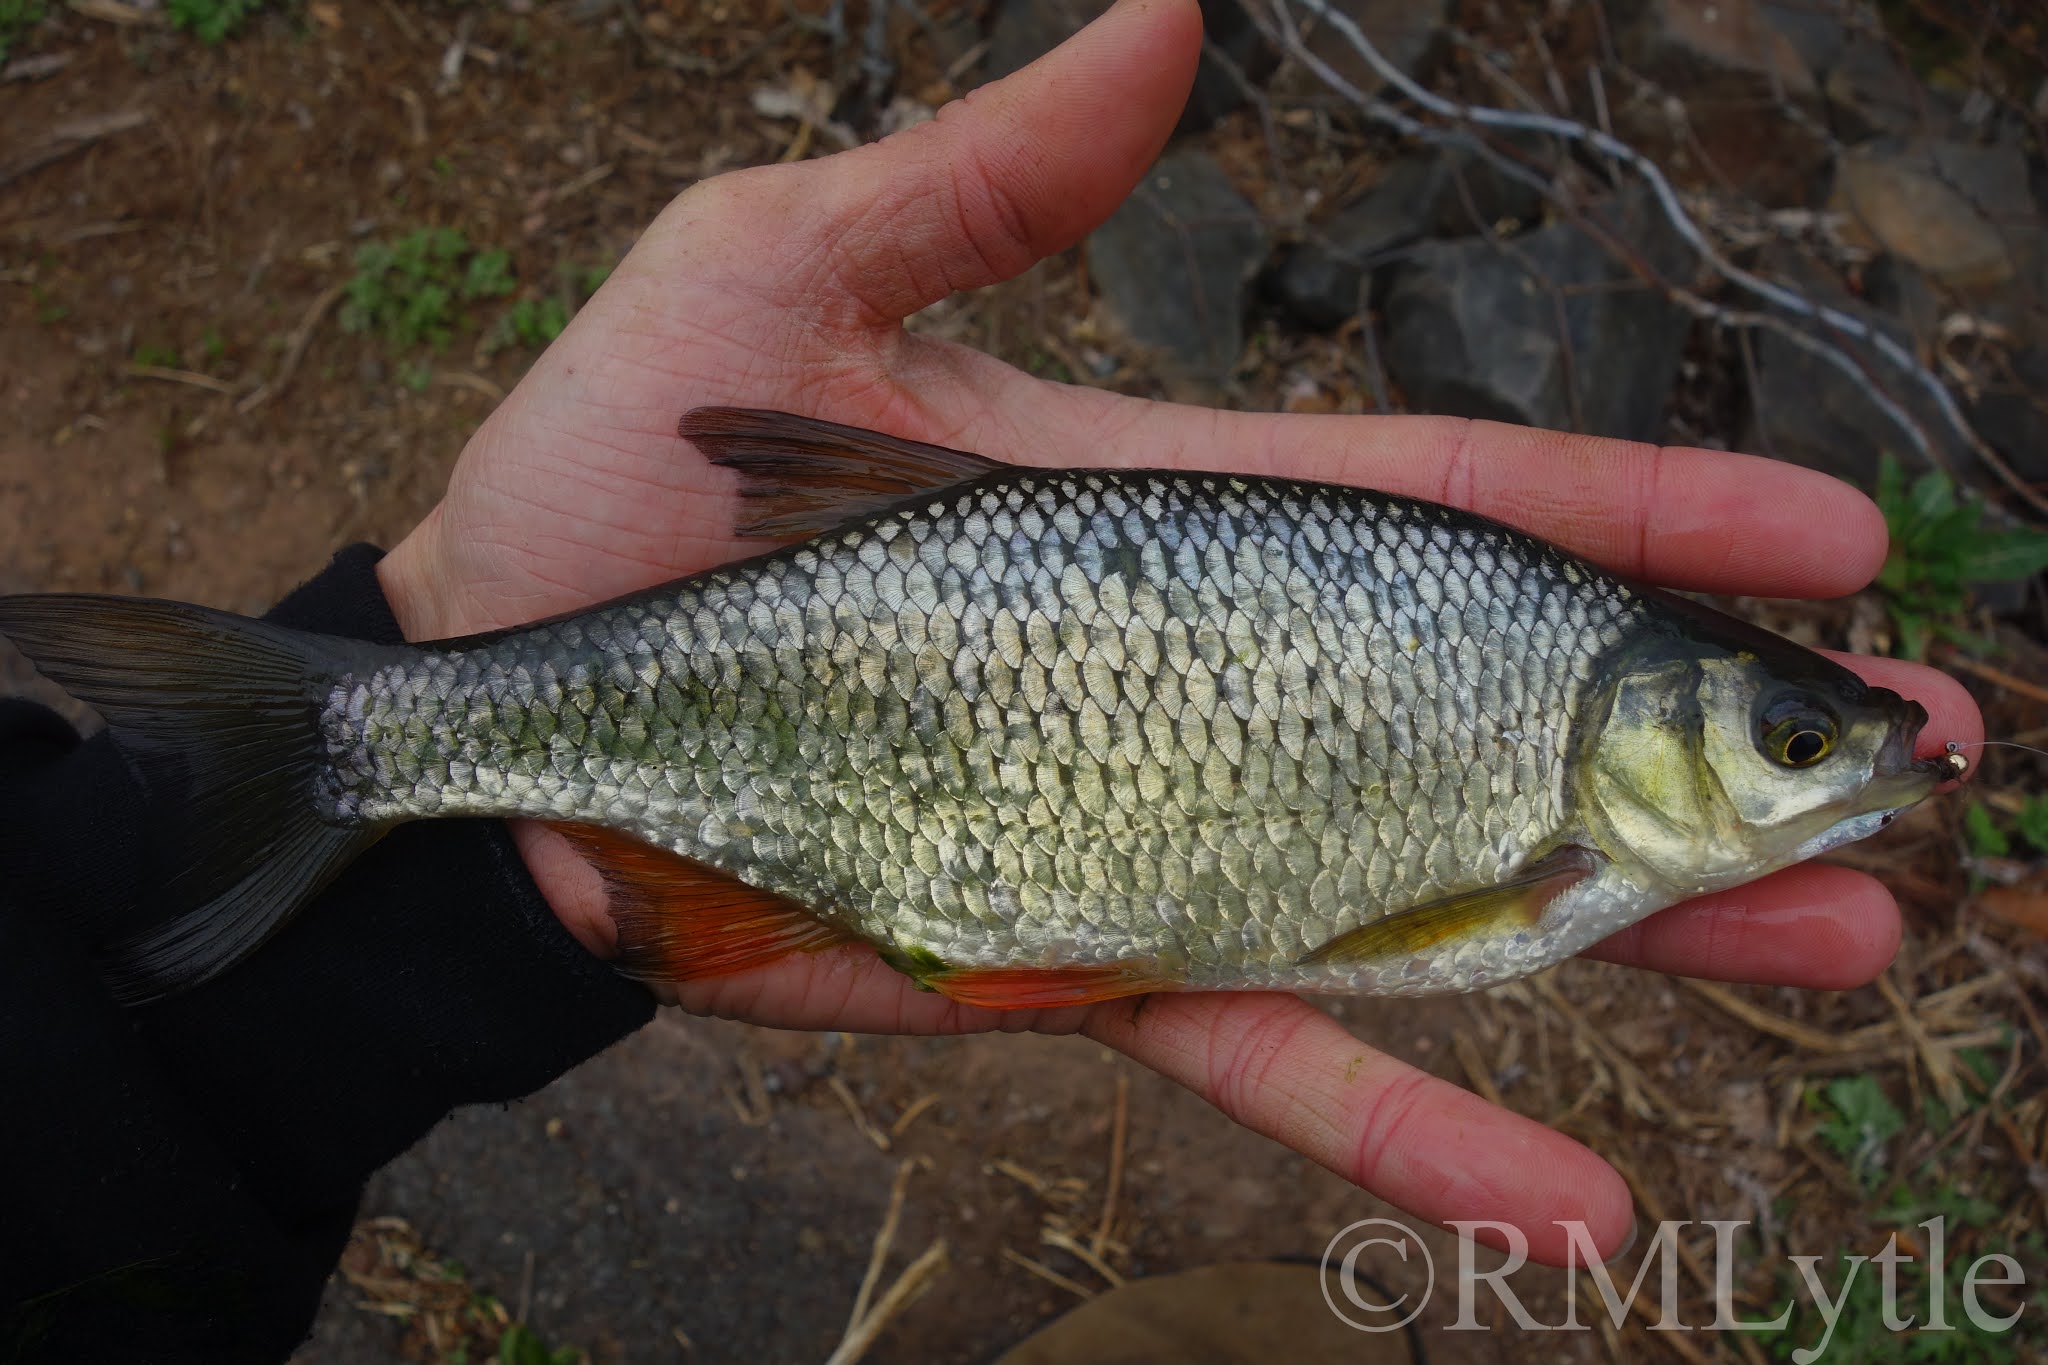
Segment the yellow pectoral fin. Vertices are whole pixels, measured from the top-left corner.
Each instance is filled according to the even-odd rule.
[[[1503,884],[1449,897],[1387,916],[1337,936],[1301,958],[1300,965],[1351,964],[1415,955],[1447,941],[1537,923],[1546,907],[1562,893],[1595,873],[1598,861],[1595,854],[1578,846],[1565,846],[1537,860]]]

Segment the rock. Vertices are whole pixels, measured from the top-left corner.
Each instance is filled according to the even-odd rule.
[[[1627,268],[1575,225],[1557,224],[1502,243],[1478,238],[1428,244],[1391,271],[1386,303],[1388,368],[1415,409],[1642,440],[1658,439],[1691,319],[1688,313],[1633,276]],[[1689,278],[1692,255],[1655,211],[1646,193],[1635,193],[1594,213],[1669,278]],[[1563,291],[1562,318],[1570,349],[1560,340],[1560,300],[1545,283]],[[1568,374],[1578,397],[1578,421],[1566,385]]]
[[[1816,117],[1821,107],[1818,86],[1797,45],[1765,19],[1760,0],[1638,0],[1633,9],[1618,5],[1618,41],[1624,60],[1657,83],[1683,110],[1683,130],[1664,100],[1632,100],[1616,107],[1617,131],[1682,173],[1694,170],[1694,141],[1714,175],[1766,204],[1807,206],[1831,156],[1828,140]],[[1787,105],[1809,114],[1805,124],[1786,114]]]
[[[1842,138],[1855,140],[1881,134],[1953,136],[1964,130],[1951,100],[1926,88],[1917,78],[1903,52],[1873,33],[1856,35],[1826,71],[1822,81],[1833,122]]]
[[[1116,213],[1087,239],[1091,278],[1136,341],[1164,350],[1189,377],[1218,381],[1228,376],[1243,346],[1245,295],[1266,256],[1266,241],[1256,212],[1205,153],[1183,149],[1161,158]]]
[[[1329,9],[1350,19],[1379,53],[1402,74],[1417,78],[1444,47],[1443,36],[1452,0],[1326,0]],[[1336,26],[1318,21],[1298,6],[1291,12],[1303,24],[1307,49],[1363,95],[1376,93],[1385,83]],[[1291,67],[1277,88],[1285,95],[1326,94],[1327,89],[1319,77],[1300,64]]]
[[[1954,134],[1961,126],[1950,101],[1921,86],[1902,48],[1885,37],[1882,18],[1873,7],[1858,0],[1759,0],[1759,14],[1797,50],[1827,100],[1830,121],[1839,137],[1853,141],[1884,133],[1903,135]]]
[[[1923,463],[1910,438],[1871,396],[1873,388],[1895,401],[1919,426],[1953,469],[1968,469],[1975,458],[1963,441],[1949,429],[1932,397],[1867,343],[1839,334],[1827,339],[1854,360],[1867,378],[1860,381],[1772,330],[1759,328],[1752,334],[1757,372],[1749,393],[1750,407],[1742,444],[1748,450],[1790,460],[1842,477],[1867,489],[1874,486],[1881,455],[1889,452],[1912,470]],[[1798,289],[1808,300],[1834,307],[1880,330],[1911,353],[1916,339],[1901,320],[1850,295],[1840,284],[1804,255],[1775,247],[1766,251],[1759,272]],[[1898,296],[1910,300],[1910,290],[1902,288]]]
[[[1358,313],[1366,274],[1382,254],[1408,245],[1432,233],[1450,178],[1451,159],[1437,156],[1396,161],[1378,183],[1338,212],[1291,252],[1273,276],[1270,288],[1275,301],[1292,319],[1312,328],[1334,328]]]
[[[1759,0],[1649,0],[1625,36],[1624,53],[1648,73],[1684,97],[1710,90],[1725,97],[1813,99],[1819,93],[1810,68],[1793,41],[1769,21]]]
[[[1985,289],[2013,278],[2017,264],[2013,235],[2035,219],[2024,154],[2016,145],[1982,146],[1931,139],[1877,139],[1850,149],[1841,159],[1828,207],[1846,216],[1844,236],[1891,252],[1921,268],[1937,282],[1958,290]]]
[[[1205,51],[1177,131],[1184,133],[1202,132],[1245,103],[1243,89],[1215,54],[1220,53],[1255,84],[1263,81],[1278,65],[1278,54],[1266,43],[1238,0],[1200,0],[1207,44],[1216,51]],[[989,35],[990,48],[984,67],[987,79],[994,80],[1024,67],[1109,9],[1112,0],[1000,0]]]
[[[2037,484],[2048,480],[2048,346],[2028,346],[2012,355],[1967,411],[1980,436],[2000,453],[2022,479]]]
[[[1292,319],[1312,328],[1333,328],[1357,313],[1365,276],[1385,255],[1431,235],[1460,236],[1505,223],[1524,224],[1540,218],[1544,199],[1535,187],[1502,173],[1491,162],[1463,150],[1446,150],[1394,162],[1378,182],[1313,231],[1291,252],[1271,279],[1271,297]],[[1523,158],[1540,166],[1555,166],[1555,151],[1550,138],[1512,134]]]
[[[1816,75],[1834,66],[1851,42],[1851,6],[1848,0],[1758,0],[1756,14],[1788,42],[1810,72]]]

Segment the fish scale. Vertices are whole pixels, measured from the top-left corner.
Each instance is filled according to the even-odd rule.
[[[1513,973],[1516,943],[1499,939],[1437,962],[1302,964],[1305,952],[1358,925],[1440,897],[1497,884],[1576,828],[1566,760],[1602,658],[1624,642],[1645,608],[1637,593],[1532,539],[1460,512],[1371,492],[1220,476],[1006,470],[874,516],[809,542],[580,616],[466,647],[417,653],[338,681],[322,714],[329,819],[376,822],[430,815],[532,816],[606,824],[800,902],[865,938],[957,966],[1144,961],[1193,986],[1435,989]]]

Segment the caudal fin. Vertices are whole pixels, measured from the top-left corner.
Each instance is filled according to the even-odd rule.
[[[160,885],[143,889],[164,911],[153,927],[105,949],[104,974],[112,994],[127,1004],[156,999],[203,983],[252,953],[352,858],[380,836],[383,829],[330,824],[318,817],[313,781],[325,762],[318,717],[334,677],[364,663],[378,647],[282,629],[262,622],[184,604],[86,595],[0,596],[0,630],[48,679],[97,709],[177,834],[161,841]]]

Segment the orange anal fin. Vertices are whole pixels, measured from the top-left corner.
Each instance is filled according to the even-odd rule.
[[[743,516],[736,529],[741,536],[798,540],[929,492],[958,484],[1006,466],[983,456],[781,412],[703,406],[683,415],[678,433],[696,445],[713,463],[740,473]]]
[[[678,982],[734,973],[765,965],[795,952],[814,951],[850,941],[850,934],[821,920],[793,901],[742,883],[726,873],[615,831],[583,824],[550,822],[603,876],[609,896],[609,912],[617,930],[617,967],[641,980]]]
[[[1036,1008],[1093,1003],[1146,993],[1178,989],[1179,984],[1161,975],[1155,963],[1147,961],[1043,968],[951,968],[922,974],[921,981],[932,989],[961,1004],[998,1009]]]

